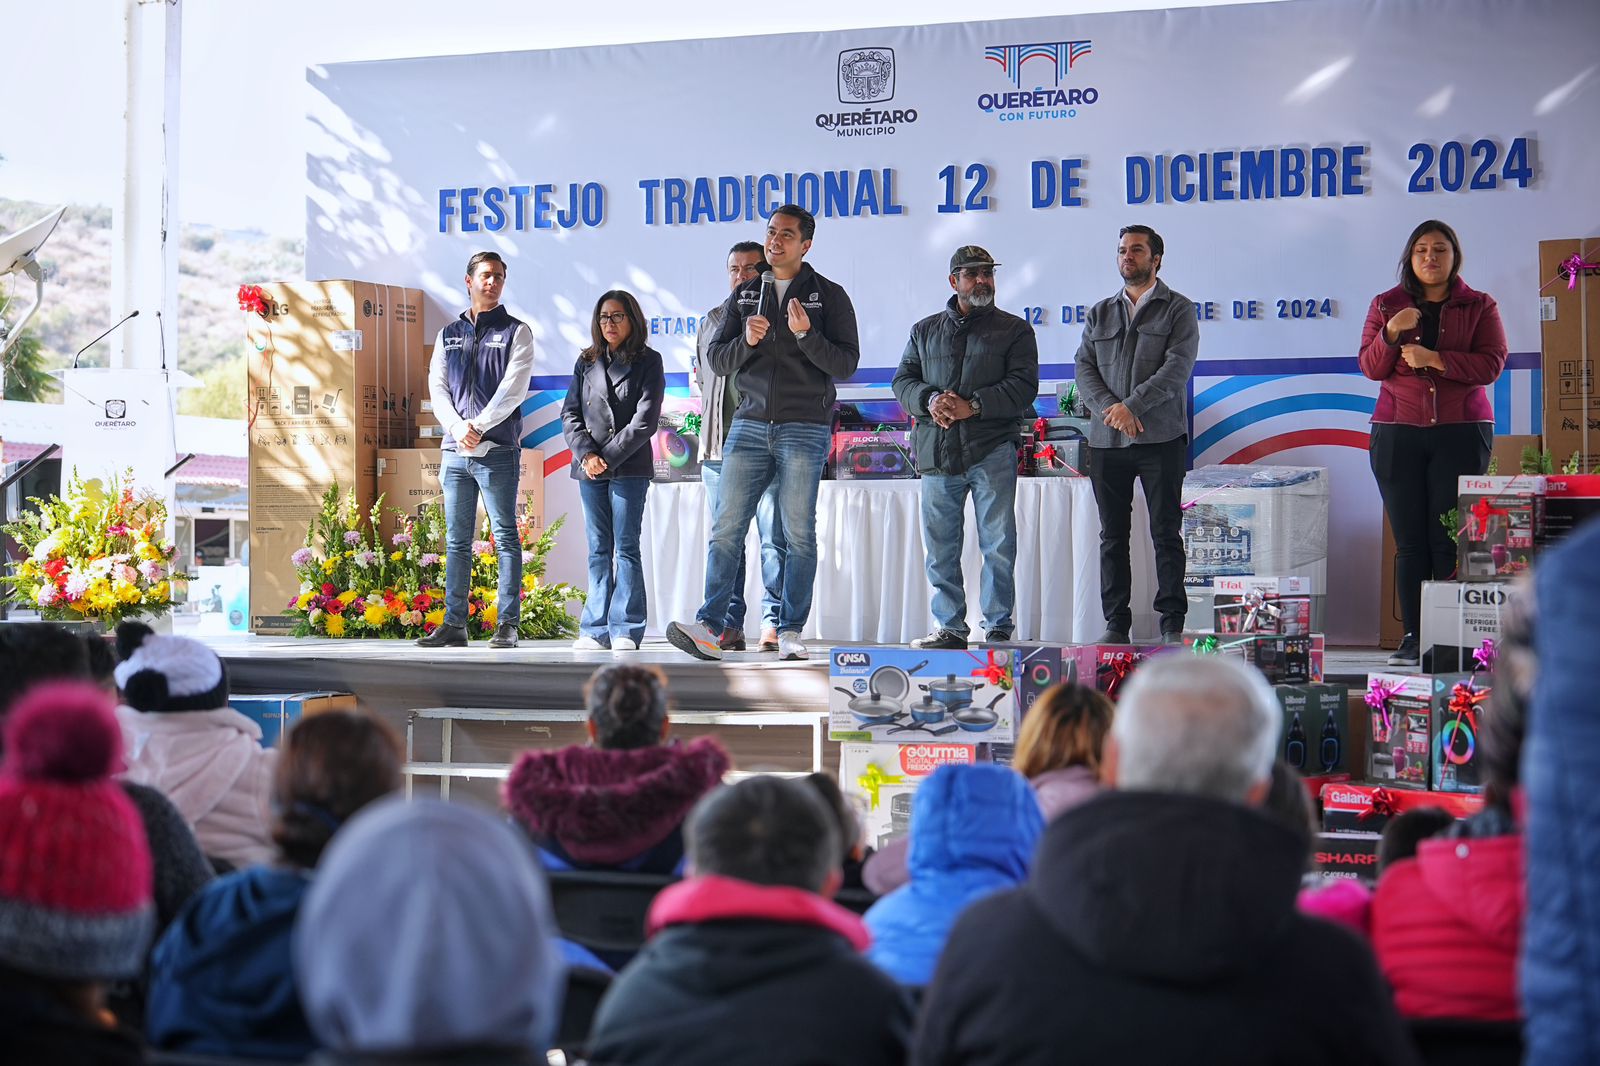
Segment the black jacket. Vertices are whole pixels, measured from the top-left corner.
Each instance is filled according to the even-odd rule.
[[[0,1062],[57,1066],[139,1066],[144,1060],[143,1047],[130,1031],[100,1026],[70,1010],[55,999],[42,987],[43,982],[31,984],[8,980],[0,983]]]
[[[613,357],[608,369],[599,358],[591,362],[578,358],[562,409],[563,436],[573,455],[571,477],[581,480],[587,477],[582,470],[582,460],[593,453],[601,456],[609,467],[600,479],[653,476],[654,466],[650,440],[658,429],[665,388],[662,356],[647,345],[626,362]],[[613,406],[607,384],[608,375],[618,403]]]
[[[1304,837],[1260,812],[1220,801],[1158,793],[1108,792],[1061,815],[1046,829],[1027,884],[974,905],[957,921],[923,1005],[912,1061],[920,1066],[939,1064],[1171,1063],[1286,1064],[1415,1063],[1415,1053],[1368,946],[1347,929],[1299,913],[1294,904],[1307,850]]]
[[[866,960],[841,932],[791,914],[786,921],[752,917],[717,917],[718,901],[704,898],[726,888],[699,879],[681,883],[659,896],[650,914],[654,923],[675,897],[698,912],[693,918],[662,928],[611,985],[597,1012],[588,1049],[590,1066],[678,1066],[685,1063],[762,1066],[897,1066],[904,1062],[911,1020],[910,1002],[892,980]],[[727,914],[741,913],[735,904]]]
[[[892,383],[900,404],[915,417],[914,446],[919,472],[959,475],[990,454],[998,445],[1020,443],[1022,419],[1032,420],[1039,383],[1038,354],[1034,328],[1021,318],[991,306],[962,317],[954,295],[944,310],[915,323]],[[977,397],[982,413],[941,430],[929,414],[928,403],[942,391],[953,391],[969,401]]]
[[[770,321],[769,331],[754,349],[744,343],[744,320],[757,313],[761,298],[761,279],[753,279],[733,291],[725,305],[721,329],[708,347],[706,358],[713,373],[725,378],[737,372],[741,398],[735,417],[774,423],[797,422],[831,424],[836,381],[848,379],[856,372],[860,356],[856,316],[846,290],[802,263],[779,308],[775,287],[769,291],[759,312]],[[798,299],[810,319],[810,328],[804,340],[797,340],[787,326],[787,304]]]

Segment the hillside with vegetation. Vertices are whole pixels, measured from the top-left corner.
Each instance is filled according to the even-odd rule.
[[[176,366],[200,378],[204,385],[180,392],[179,413],[243,419],[245,410],[246,345],[244,323],[235,295],[240,284],[299,278],[304,272],[304,241],[188,223],[182,227],[178,269],[179,336]],[[37,364],[46,370],[68,366],[74,353],[120,317],[110,306],[112,211],[110,207],[71,205],[38,257],[46,276],[44,305],[28,324],[27,333],[38,340]],[[12,232],[48,213],[55,205],[0,199],[0,236]],[[11,298],[4,317],[14,320],[34,297],[31,280],[15,275],[0,280],[0,301]],[[104,365],[104,354],[84,356],[89,365]]]

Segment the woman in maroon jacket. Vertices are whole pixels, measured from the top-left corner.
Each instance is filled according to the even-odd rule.
[[[1455,231],[1443,221],[1429,220],[1417,226],[1407,241],[1399,265],[1400,285],[1373,298],[1365,323],[1359,360],[1364,375],[1382,384],[1372,420],[1370,459],[1397,546],[1396,578],[1405,636],[1390,665],[1416,665],[1419,655],[1417,640],[1422,582],[1450,579],[1455,570],[1455,546],[1440,517],[1456,505],[1458,477],[1485,473],[1492,444],[1493,414],[1484,386],[1494,383],[1504,367],[1508,347],[1495,299],[1468,286],[1460,279],[1461,251]]]

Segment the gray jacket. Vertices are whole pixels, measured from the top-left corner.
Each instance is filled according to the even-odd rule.
[[[992,453],[1001,444],[1020,442],[1022,419],[1032,419],[1039,383],[1038,354],[1034,329],[1022,318],[996,308],[980,310],[963,318],[953,295],[945,309],[914,324],[892,386],[899,403],[915,418],[914,443],[919,472],[959,475]],[[981,414],[941,430],[929,415],[928,404],[936,394],[947,390],[980,402]]]
[[[1091,447],[1108,448],[1169,441],[1187,434],[1187,385],[1196,362],[1198,347],[1198,325],[1193,303],[1158,279],[1154,290],[1130,331],[1126,304],[1120,288],[1115,295],[1098,303],[1090,310],[1075,361],[1077,388],[1093,414],[1088,440]],[[1145,432],[1133,438],[1115,430],[1100,420],[1106,410],[1121,401],[1143,425]]]
[[[720,330],[727,311],[727,304],[719,304],[708,312],[696,338],[696,350],[693,370],[695,383],[701,398],[702,420],[700,445],[702,461],[721,461],[725,426],[731,413],[726,410],[729,378],[718,375],[711,369],[708,359],[709,346]]]
[[[652,477],[654,469],[650,440],[658,429],[665,389],[663,359],[655,350],[646,345],[627,362],[611,358],[608,369],[599,358],[591,362],[579,357],[562,409],[563,436],[573,455],[571,477],[583,480],[582,463],[589,454],[601,455],[608,467],[601,479],[624,477]],[[618,401],[615,408],[610,401],[613,390]]]

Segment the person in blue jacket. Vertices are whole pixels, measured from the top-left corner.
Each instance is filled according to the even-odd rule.
[[[1045,823],[1036,795],[1025,777],[1008,767],[992,764],[941,766],[915,792],[910,834],[909,882],[876,902],[864,916],[874,940],[867,957],[903,985],[920,987],[929,984],[950,931],[966,906],[990,894],[1019,885],[1027,878],[1032,856]]]
[[[152,952],[146,1023],[146,1036],[152,1047],[191,1054],[299,1061],[319,1047],[302,1012],[291,961],[291,933],[322,853],[342,824],[368,803],[399,789],[403,759],[397,737],[382,721],[358,712],[328,711],[303,719],[288,733],[276,771],[272,796],[276,815],[272,833],[280,855],[279,863],[254,866],[213,881],[190,900]]]

